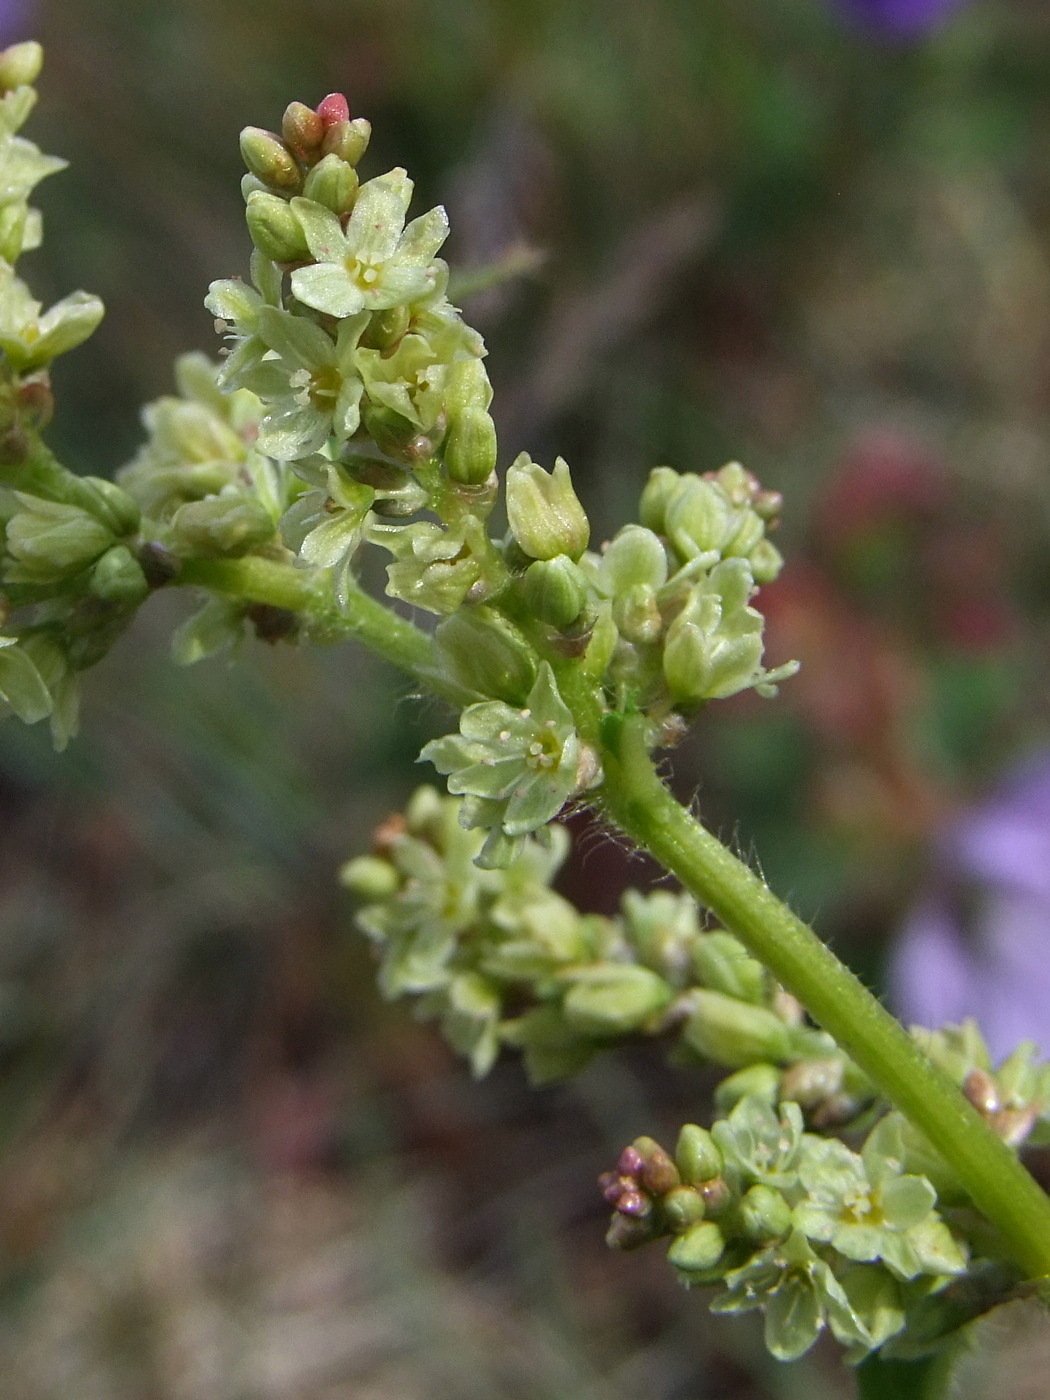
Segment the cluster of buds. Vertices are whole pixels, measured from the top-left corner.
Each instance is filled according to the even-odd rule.
[[[391,553],[387,593],[439,614],[454,613],[471,589],[492,592],[501,570],[482,524],[494,505],[497,445],[482,338],[461,319],[446,295],[448,266],[436,256],[449,231],[445,211],[437,207],[406,224],[413,185],[401,168],[362,182],[357,167],[368,146],[370,126],[363,118],[351,118],[346,97],[332,93],[314,109],[296,101],[286,109],[280,134],[249,126],[241,135],[247,222],[254,246],[250,285],[235,279],[213,283],[205,302],[228,341],[218,382],[224,392],[249,392],[259,404],[256,450],[298,477],[309,491],[289,487],[290,510],[281,527],[285,544],[305,566],[334,569],[341,588],[360,544],[370,541]],[[407,520],[424,508],[438,519]]]
[[[876,1349],[906,1351],[916,1327],[927,1340],[959,1322],[957,1306],[938,1299],[968,1267],[972,1247],[958,1227],[943,1220],[932,1183],[886,1149],[896,1145],[875,1130],[858,1154],[839,1142],[804,1132],[798,1105],[783,1102],[778,1110],[761,1096],[746,1096],[708,1131],[692,1123],[682,1128],[673,1157],[651,1138],[641,1137],[623,1151],[615,1169],[599,1177],[599,1189],[614,1211],[606,1242],[613,1248],[632,1249],[659,1239],[669,1239],[668,1261],[686,1287],[721,1286],[711,1305],[714,1312],[764,1311],[767,1347],[780,1359],[792,1360],[809,1349],[826,1326],[849,1348],[849,1359],[856,1363]]]
[[[491,600],[497,607],[475,615],[473,656],[456,654],[446,676],[469,689],[515,704],[524,697],[493,690],[489,654],[517,654],[511,673],[521,674],[536,651],[508,641],[507,618],[523,618],[540,631],[541,645],[577,663],[608,704],[644,707],[666,732],[704,702],[753,687],[766,696],[798,667],[792,662],[770,671],[763,666],[763,617],[750,603],[760,583],[775,579],[782,559],[765,534],[775,520],[781,501],[735,463],[705,477],[656,468],[641,498],[642,523],[626,525],[599,553],[588,552],[590,525],[562,458],[549,473],[523,453],[507,471],[506,498],[509,531],[500,551],[506,580]],[[588,787],[560,763],[561,782],[549,787],[549,804],[529,806],[530,825],[516,829],[503,818],[522,790],[508,764],[495,765],[497,735],[512,736],[520,726],[491,702],[464,715],[460,734],[430,745],[424,752],[449,779],[450,791],[468,796],[465,818],[491,830],[485,861],[510,859],[515,839],[555,815],[560,804]],[[464,573],[459,596],[487,598],[477,552],[457,534],[456,567]],[[493,734],[480,745],[474,731],[483,720]]]
[[[719,1103],[728,1111],[742,1096],[797,1100],[814,1126],[855,1119],[873,1100],[870,1085],[827,1036],[807,1023],[801,1009],[731,934],[704,928],[699,909],[687,894],[627,891],[618,917],[581,914],[550,886],[567,852],[567,832],[555,823],[534,836],[522,834],[504,868],[482,856],[486,837],[459,802],[422,787],[401,819],[380,829],[373,854],[348,863],[342,879],[362,902],[357,921],[380,953],[380,985],[387,996],[419,995],[423,1012],[441,1019],[455,1046],[470,1055],[475,1073],[488,1071],[501,1044],[520,1049],[534,1082],[570,1076],[602,1048],[635,1036],[672,1036],[678,1061],[712,1062],[735,1071],[719,1090]],[[489,726],[513,723],[517,712],[504,704]],[[474,1018],[475,1041],[465,1031],[467,1005],[485,1010]],[[531,757],[526,746],[519,761],[528,766]],[[511,764],[511,740],[503,741]]]
[[[14,270],[21,253],[39,247],[42,237],[41,214],[28,203],[38,182],[65,168],[66,161],[42,153],[36,145],[18,133],[37,102],[34,84],[42,67],[43,53],[39,44],[27,41],[0,51],[0,358],[0,460],[15,461],[24,450],[26,432],[38,429],[50,416],[51,402],[48,368],[52,360],[83,342],[96,328],[104,312],[99,298],[80,291],[69,295],[46,312]]]
[[[309,262],[310,254],[302,227],[287,201],[299,196],[318,202],[338,216],[350,213],[359,182],[356,168],[368,145],[372,128],[362,117],[351,121],[347,99],[341,94],[330,94],[314,110],[300,102],[292,102],[284,113],[281,135],[256,127],[245,127],[240,136],[240,150],[248,171],[242,182],[248,227],[256,247],[267,257],[277,263]]]
[[[913,1028],[912,1034],[918,1039],[927,1055],[957,1083],[969,1100],[994,1130],[1008,1145],[1017,1148],[1025,1144],[1044,1145],[1050,1142],[1050,1063],[1038,1060],[1038,1049],[1032,1041],[1023,1042],[999,1066],[995,1066],[977,1022],[968,1020],[957,1026],[948,1026],[936,1031]]]
[[[28,41],[0,51],[0,613],[6,632],[0,639],[0,713],[12,712],[28,724],[49,718],[56,744],[62,747],[76,727],[77,673],[106,652],[148,590],[133,550],[140,515],[134,501],[107,480],[75,477],[57,464],[40,442],[39,432],[51,416],[52,403],[49,370],[52,360],[82,343],[98,325],[104,311],[100,299],[83,292],[72,293],[46,311],[14,269],[21,254],[42,242],[42,217],[28,202],[39,181],[65,168],[64,160],[44,154],[19,131],[36,104],[35,82],[44,59],[40,45]]]

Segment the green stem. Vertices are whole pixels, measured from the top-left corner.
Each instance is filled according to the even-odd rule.
[[[647,723],[642,715],[609,715],[603,726],[604,781],[600,797],[609,816],[629,837],[653,854],[760,959],[873,1081],[942,1154],[977,1207],[997,1227],[1015,1262],[1033,1279],[1050,1275],[1050,1199],[943,1072],[934,1067],[906,1032],[802,920],[773,895],[765,884],[683,808],[659,779],[647,749]]]
[[[388,662],[405,671],[454,703],[464,703],[464,692],[443,682],[436,672],[431,639],[424,631],[353,585],[343,607],[333,595],[328,572],[317,574],[275,561],[250,556],[242,559],[188,560],[181,565],[177,583],[204,587],[253,603],[259,603],[297,613],[324,634],[355,639]]]
[[[913,1361],[885,1360],[876,1355],[863,1362],[856,1370],[858,1400],[946,1400],[952,1392],[952,1377],[961,1349],[957,1342],[934,1356]]]

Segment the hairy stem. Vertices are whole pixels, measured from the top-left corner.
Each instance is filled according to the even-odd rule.
[[[181,566],[177,583],[200,586],[250,602],[264,604],[297,613],[324,635],[353,638],[388,662],[413,676],[454,703],[463,703],[464,696],[457,687],[444,684],[435,670],[432,641],[425,632],[355,586],[351,586],[344,606],[334,597],[328,573],[315,574],[284,563],[253,557],[239,559],[187,560]]]
[[[604,783],[600,795],[605,811],[629,837],[655,856],[760,959],[886,1095],[942,1154],[973,1201],[999,1231],[1015,1262],[1033,1279],[1050,1275],[1050,1199],[948,1078],[929,1061],[905,1031],[804,922],[770,892],[767,886],[682,807],[661,781],[649,756],[644,716],[609,715],[603,726]]]

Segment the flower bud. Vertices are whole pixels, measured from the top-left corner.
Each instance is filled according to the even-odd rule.
[[[352,121],[338,122],[327,127],[322,144],[322,151],[324,155],[334,154],[352,166],[357,165],[367,149],[371,133],[371,125],[365,118],[358,118]]]
[[[684,1039],[695,1050],[718,1063],[732,1067],[752,1065],[760,1061],[778,1062],[787,1058],[790,1051],[789,1030],[774,1013],[762,1007],[747,1004],[717,991],[701,989],[690,994],[693,1010],[683,1030]]]
[[[402,458],[417,432],[417,427],[402,415],[389,407],[366,400],[362,406],[361,415],[363,425],[381,451],[395,458]]]
[[[799,1060],[784,1072],[780,1085],[780,1098],[798,1103],[806,1112],[811,1112],[839,1094],[842,1088],[845,1066],[845,1061],[840,1055],[820,1058]]]
[[[721,552],[733,530],[735,513],[725,493],[716,485],[689,473],[681,478],[679,486],[665,506],[665,531],[681,554],[687,558],[704,553]]]
[[[126,546],[118,545],[110,549],[98,560],[91,573],[90,590],[97,597],[105,601],[130,607],[136,607],[148,594],[149,586],[141,567]]]
[[[792,1222],[792,1211],[784,1197],[777,1191],[767,1186],[759,1184],[750,1188],[739,1203],[740,1221],[743,1233],[750,1239],[763,1244],[782,1238],[789,1232]]]
[[[245,164],[250,172],[271,188],[288,192],[298,192],[301,185],[302,176],[298,165],[288,148],[276,134],[261,128],[248,126],[240,133],[240,151]]]
[[[445,383],[445,405],[451,418],[467,408],[488,409],[492,401],[493,391],[483,362],[478,356],[455,361],[450,365]]]
[[[28,213],[27,205],[15,202],[0,209],[0,255],[10,266],[15,263],[23,250],[25,229]]]
[[[708,988],[745,1001],[758,1003],[764,1000],[768,980],[763,965],[750,956],[742,944],[729,933],[717,931],[700,937],[691,945],[690,956],[697,978]]]
[[[303,190],[304,197],[320,204],[339,216],[352,210],[359,184],[359,177],[354,167],[335,154],[325,156],[307,175]]]
[[[763,585],[771,583],[778,577],[783,565],[783,557],[778,549],[768,539],[762,538],[751,550],[747,556],[756,585]]]
[[[98,477],[86,477],[79,479],[94,500],[87,506],[101,523],[118,536],[124,536],[137,530],[141,517],[140,508],[132,496],[116,483]]]
[[[338,877],[341,884],[360,900],[374,902],[386,900],[397,893],[401,886],[401,878],[396,868],[389,862],[377,856],[366,855],[350,860],[341,867]]]
[[[207,558],[226,557],[239,557],[272,540],[276,529],[269,514],[255,498],[239,492],[231,492],[188,503],[176,510],[171,522],[172,542],[176,551],[182,555]]]
[[[21,507],[6,523],[6,542],[9,559],[5,574],[10,581],[48,583],[78,572],[99,557],[113,542],[113,532],[92,514],[80,508],[17,493],[17,499]]]
[[[268,186],[251,173],[247,173],[241,177],[240,186],[242,197],[246,203],[252,193],[273,193]]]
[[[780,1073],[776,1067],[770,1064],[752,1064],[728,1077],[720,1083],[715,1092],[715,1104],[720,1114],[728,1114],[742,1098],[756,1095],[771,1105],[779,1098]]]
[[[524,553],[533,559],[551,559],[562,553],[576,561],[586,548],[591,530],[587,517],[573,489],[568,466],[561,457],[557,459],[552,473],[548,473],[523,452],[508,470],[506,486],[506,507],[512,533]]]
[[[663,543],[653,531],[639,525],[631,524],[623,527],[603,551],[601,565],[601,575],[606,588],[614,595],[623,594],[640,585],[655,590],[666,584],[668,573],[667,555]]]
[[[285,143],[296,156],[305,163],[312,163],[318,158],[325,130],[325,123],[320,113],[299,102],[291,102],[286,109],[282,121],[282,135]]]
[[[734,1196],[732,1189],[724,1176],[720,1175],[699,1184],[696,1188],[704,1201],[706,1211],[708,1216],[716,1219],[727,1213],[733,1202]]]
[[[322,127],[325,132],[334,125],[347,122],[350,118],[350,111],[348,101],[345,95],[341,93],[331,93],[324,98],[315,110],[322,123]]]
[[[672,990],[657,974],[642,966],[610,963],[581,968],[572,975],[572,982],[563,1004],[563,1012],[568,1023],[583,1034],[602,1037],[628,1034],[641,1028],[667,1006],[672,997]]]
[[[681,478],[679,474],[670,467],[662,466],[653,469],[640,498],[639,517],[642,525],[658,534],[666,534],[666,511],[670,500],[678,488]]]
[[[737,528],[723,547],[723,554],[727,557],[749,557],[751,552],[764,537],[765,524],[753,510],[746,510],[743,515]]]
[[[675,1151],[675,1160],[684,1181],[690,1184],[698,1184],[717,1177],[723,1169],[724,1161],[720,1150],[709,1132],[695,1124],[687,1124],[681,1129]]]
[[[438,625],[435,634],[435,642],[443,673],[451,680],[486,697],[521,706],[529,693],[536,678],[536,662],[531,651],[496,614],[486,609],[463,608]]]
[[[759,490],[759,484],[755,476],[744,468],[741,463],[735,461],[726,464],[716,472],[705,474],[705,479],[719,484],[732,504],[738,507],[749,506]]]
[[[533,616],[560,630],[568,629],[580,616],[588,600],[587,580],[578,567],[564,554],[553,559],[533,561],[519,582],[521,596]]]
[[[692,1226],[672,1242],[667,1257],[672,1266],[686,1275],[703,1273],[716,1265],[724,1252],[725,1241],[720,1228],[711,1221],[703,1220]]]
[[[45,426],[50,422],[54,409],[54,398],[50,377],[46,370],[41,370],[22,378],[17,387],[15,395],[19,414],[23,422],[39,429]]]
[[[246,221],[252,241],[261,254],[274,262],[282,263],[296,262],[310,257],[309,249],[298,217],[286,201],[273,193],[256,191],[249,195],[246,207]]]
[[[620,633],[627,641],[637,644],[651,644],[659,639],[664,624],[654,589],[646,584],[637,584],[613,601],[613,618]]]
[[[38,77],[42,67],[44,54],[41,45],[34,41],[27,41],[9,46],[0,53],[0,89],[6,92],[18,87],[32,85]]]
[[[450,478],[463,485],[481,486],[490,478],[495,468],[497,456],[497,439],[494,420],[484,408],[468,407],[452,416],[443,451],[443,462]]]
[[[384,351],[393,350],[403,338],[411,322],[411,312],[408,306],[399,306],[373,313],[361,337],[359,344],[363,347]]]
[[[681,1184],[680,1175],[672,1159],[660,1145],[652,1138],[644,1136],[635,1140],[632,1146],[640,1158],[640,1162],[637,1173],[645,1190],[655,1197],[661,1197]]]
[[[680,1186],[667,1193],[660,1204],[666,1220],[673,1232],[681,1234],[704,1217],[706,1207],[702,1195],[691,1187]]]
[[[627,1251],[638,1248],[652,1241],[656,1236],[656,1231],[651,1218],[636,1218],[617,1212],[613,1216],[604,1240],[609,1248],[621,1251]]]

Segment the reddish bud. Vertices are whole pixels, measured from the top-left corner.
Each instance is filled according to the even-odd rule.
[[[338,123],[348,122],[350,118],[350,112],[347,98],[342,93],[332,93],[325,97],[316,110],[324,125],[325,130]]]
[[[618,1160],[618,1170],[621,1174],[636,1177],[640,1174],[644,1166],[644,1159],[638,1149],[632,1145],[624,1148]]]
[[[626,1191],[620,1196],[615,1205],[615,1209],[621,1214],[635,1218],[643,1218],[652,1213],[653,1204],[650,1198],[640,1191]]]

